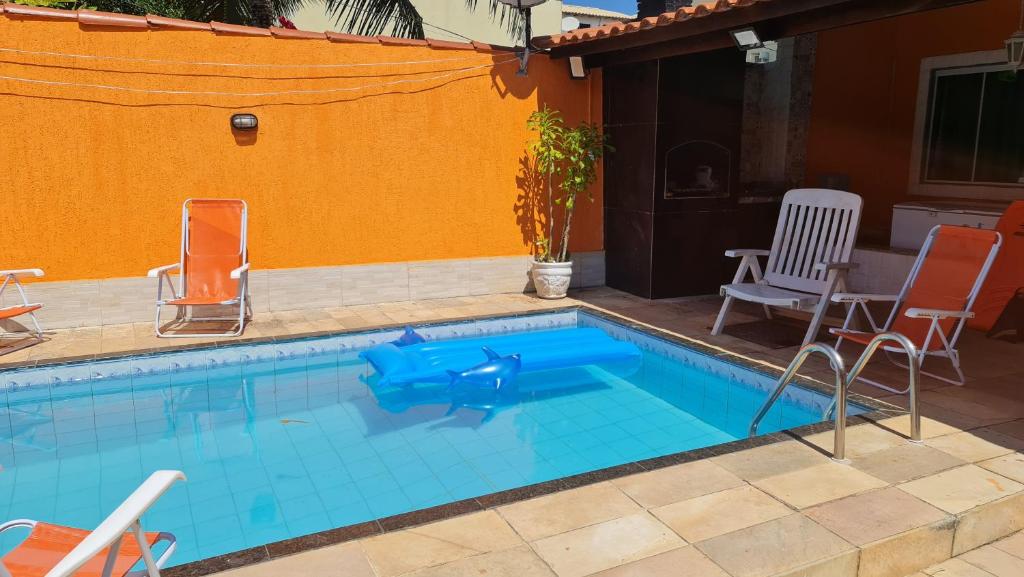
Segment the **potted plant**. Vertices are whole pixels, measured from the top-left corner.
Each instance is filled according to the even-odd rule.
[[[542,110],[532,113],[527,122],[529,129],[537,133],[537,139],[530,144],[539,176],[543,179],[547,200],[543,236],[536,241],[536,250],[531,273],[538,296],[548,299],[565,298],[571,280],[572,266],[568,249],[577,195],[586,192],[588,200],[593,201],[590,187],[596,179],[596,164],[606,151],[615,150],[607,144],[607,137],[596,124],[583,122],[575,127],[567,127],[560,113],[545,106]],[[555,240],[555,206],[562,206],[562,219],[557,244]]]

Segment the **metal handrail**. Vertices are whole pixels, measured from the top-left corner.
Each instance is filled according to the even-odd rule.
[[[878,334],[872,338],[847,376],[847,388],[857,379],[869,360],[881,345],[887,341],[894,342],[900,345],[908,355],[909,384],[909,407],[911,423],[910,430],[910,439],[914,442],[921,442],[921,421],[918,390],[920,379],[920,357],[916,346],[909,338],[902,334],[894,332],[887,332]],[[844,396],[835,398],[825,414],[825,419],[829,418],[838,405],[840,411],[845,415],[846,398],[844,390]]]
[[[836,421],[833,457],[838,460],[844,460],[845,456],[846,392],[848,381],[843,359],[833,347],[822,343],[811,343],[801,348],[779,380],[774,391],[765,402],[751,423],[749,430],[749,436],[756,436],[760,422],[780,396],[785,388],[792,380],[807,358],[813,353],[821,353],[829,359],[831,366],[835,373],[836,393],[836,399],[842,398],[844,402],[839,403],[836,415]]]

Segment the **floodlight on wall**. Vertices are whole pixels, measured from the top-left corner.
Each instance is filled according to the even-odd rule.
[[[1024,0],[1022,0],[1020,11],[1020,23],[1017,32],[1005,41],[1005,45],[1007,53],[1007,63],[1015,69],[1021,69],[1024,64]]]
[[[524,40],[523,51],[520,57],[520,69],[517,74],[521,76],[526,76],[532,36],[531,27],[531,9],[545,2],[547,0],[497,0],[501,3],[515,8],[520,12],[524,20]]]
[[[232,114],[230,122],[233,129],[241,131],[250,131],[258,129],[258,119],[254,114],[248,113],[241,113],[239,114]]]
[[[753,26],[729,31],[737,47],[741,50],[745,51],[760,48],[765,46]]]
[[[584,65],[583,56],[570,56],[568,59],[570,78],[575,79],[584,79],[587,75],[587,70]]]

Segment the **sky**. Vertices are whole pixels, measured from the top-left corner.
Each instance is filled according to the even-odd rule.
[[[567,4],[586,6],[601,8],[628,14],[635,14],[637,5],[636,0],[563,0]]]

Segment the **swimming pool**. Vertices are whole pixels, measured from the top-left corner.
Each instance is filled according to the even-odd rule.
[[[429,340],[582,327],[596,328],[642,349],[641,363],[627,372],[597,365],[530,375],[531,379],[573,386],[543,388],[487,414],[474,408],[457,408],[411,389],[380,387],[359,352],[399,335],[396,329],[247,345],[225,346],[109,360],[11,370],[0,373],[0,519],[25,517],[92,528],[155,469],[182,469],[190,479],[172,489],[143,521],[147,529],[175,532],[180,546],[172,561],[179,564],[321,531],[594,470],[741,439],[775,378],[585,311],[574,310],[418,327]],[[790,387],[760,425],[763,433],[819,422],[828,397],[804,388]],[[0,544],[0,553],[9,549],[20,536],[8,536]],[[851,405],[850,415],[864,410]]]

